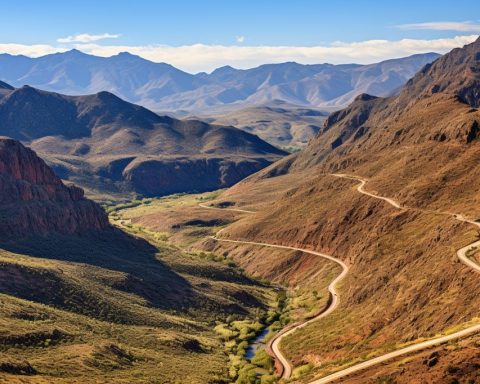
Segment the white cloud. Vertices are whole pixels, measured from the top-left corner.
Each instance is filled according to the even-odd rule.
[[[431,30],[450,31],[471,32],[476,33],[480,33],[480,24],[468,21],[463,22],[430,22],[407,24],[397,25],[396,27],[401,29],[414,30]]]
[[[57,42],[62,43],[89,43],[101,40],[108,39],[114,39],[120,37],[120,35],[118,34],[111,34],[107,33],[96,35],[88,34],[84,33],[86,34],[81,34],[73,35],[62,38],[57,39]]]
[[[243,36],[236,36],[236,42],[240,44],[243,44],[245,41],[245,37]]]
[[[74,44],[75,48],[87,53],[102,56],[110,56],[126,51],[156,62],[166,62],[189,72],[209,71],[224,65],[229,65],[239,68],[249,68],[267,63],[275,63],[293,61],[306,64],[323,63],[328,62],[333,64],[354,62],[363,64],[420,53],[431,52],[446,53],[452,49],[472,42],[479,36],[475,35],[466,35],[451,38],[427,40],[413,39],[404,39],[395,41],[383,40],[372,40],[346,43],[342,42],[336,42],[330,45],[320,46],[231,46],[198,44],[174,47],[165,45],[131,46],[119,45],[103,45],[94,43],[84,44]],[[0,53],[23,54],[34,57],[55,52],[65,51],[65,47],[57,47],[45,45],[0,44]]]
[[[23,55],[31,57],[37,57],[48,54],[67,51],[68,49],[56,47],[48,45],[41,44],[33,45],[27,45],[11,43],[0,43],[0,53],[7,53],[13,55]]]
[[[327,46],[230,46],[197,44],[177,47],[160,45],[144,46],[110,46],[94,44],[77,45],[77,48],[86,52],[101,56],[110,56],[123,51],[127,51],[153,61],[169,63],[181,69],[192,72],[209,71],[224,65],[230,65],[237,68],[249,68],[267,63],[276,63],[290,61],[294,61],[307,64],[323,63],[327,62],[335,64],[356,62],[363,64],[420,53],[431,52],[446,53],[452,49],[472,42],[479,36],[473,35],[450,38],[429,40],[405,39],[396,41],[380,40],[373,40],[349,43],[337,42]]]

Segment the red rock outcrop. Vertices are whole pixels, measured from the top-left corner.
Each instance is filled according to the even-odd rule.
[[[72,185],[65,185],[41,159],[34,152],[13,139],[0,136],[0,239],[54,232],[69,234],[92,230],[98,230],[105,229],[109,226],[107,217],[100,206],[84,197],[82,189]]]

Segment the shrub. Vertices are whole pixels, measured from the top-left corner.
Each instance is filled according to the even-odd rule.
[[[275,380],[275,376],[271,375],[262,375],[261,378],[260,383],[263,384],[275,384],[276,378]]]
[[[312,370],[313,366],[312,364],[307,364],[298,367],[294,369],[292,373],[292,377],[296,379],[308,373]]]
[[[238,373],[238,377],[236,381],[236,384],[254,384],[257,382],[256,367],[250,364],[246,364],[245,366],[240,369]]]
[[[267,353],[264,349],[259,349],[258,351],[257,349],[255,356],[251,359],[252,364],[270,371],[273,367],[273,361],[272,359]]]

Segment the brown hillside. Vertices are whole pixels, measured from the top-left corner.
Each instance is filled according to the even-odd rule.
[[[296,107],[280,102],[276,102],[271,105],[257,106],[242,109],[228,113],[214,115],[202,114],[201,119],[216,124],[231,125],[251,133],[259,136],[264,140],[277,146],[277,147],[297,150],[306,146],[310,138],[314,136],[320,129],[324,122],[328,113],[321,110]]]
[[[2,239],[20,236],[53,232],[68,234],[93,230],[105,229],[109,226],[107,218],[104,212],[98,205],[83,197],[83,190],[72,185],[66,186],[40,158],[31,150],[14,140],[6,138],[0,138],[0,235]]]
[[[474,226],[459,222],[442,213],[457,212],[473,219],[480,218],[479,148],[480,124],[478,75],[480,70],[480,38],[475,43],[447,54],[425,68],[410,81],[397,97],[377,98],[361,95],[346,109],[330,115],[323,129],[302,153],[292,156],[250,177],[223,194],[221,199],[259,209],[258,213],[231,225],[222,235],[232,238],[301,246],[329,253],[347,262],[352,268],[340,287],[341,305],[333,314],[302,329],[284,342],[284,351],[297,366],[315,360],[327,362],[313,371],[312,377],[321,375],[353,360],[377,355],[398,345],[424,337],[430,337],[479,316],[479,276],[458,262],[455,251],[479,236]],[[395,199],[408,207],[421,207],[427,211],[399,210],[384,202],[358,193],[356,189],[357,182],[330,176],[333,171],[369,178],[366,190]],[[236,260],[246,264],[247,259],[239,252]],[[273,199],[271,191],[276,189],[284,191]]]

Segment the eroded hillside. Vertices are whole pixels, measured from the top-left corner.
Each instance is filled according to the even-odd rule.
[[[453,51],[425,68],[407,84],[397,97],[379,98],[361,96],[348,108],[330,116],[322,130],[303,152],[281,161],[240,183],[221,196],[222,200],[258,208],[258,212],[228,227],[221,235],[226,238],[292,245],[318,250],[335,256],[348,263],[351,271],[341,285],[341,305],[333,314],[300,330],[284,342],[283,347],[287,355],[295,365],[312,364],[316,367],[310,377],[318,376],[369,356],[374,356],[420,338],[430,337],[466,323],[478,317],[478,275],[458,261],[455,251],[479,238],[475,226],[457,221],[451,214],[455,212],[474,220],[479,217],[478,144],[480,114],[477,108],[480,40],[470,45]],[[357,191],[358,181],[335,178],[331,173],[341,173],[368,178],[366,189],[376,195],[387,196],[412,209],[398,209],[384,201],[361,194]],[[241,264],[250,261],[239,252],[236,260]],[[284,190],[272,201],[272,190]]]
[[[188,251],[158,238],[145,238],[111,226],[104,211],[95,203],[83,197],[83,190],[74,186],[66,186],[35,153],[14,140],[2,138],[0,142],[0,182],[1,198],[0,237],[0,383],[83,383],[87,382],[122,383],[224,383],[229,376],[227,352],[234,353],[266,326],[267,316],[276,316],[276,293],[267,285],[247,276],[221,257],[202,258],[198,253]],[[226,348],[218,330],[225,325],[239,328],[231,334],[241,347],[235,343]]]

